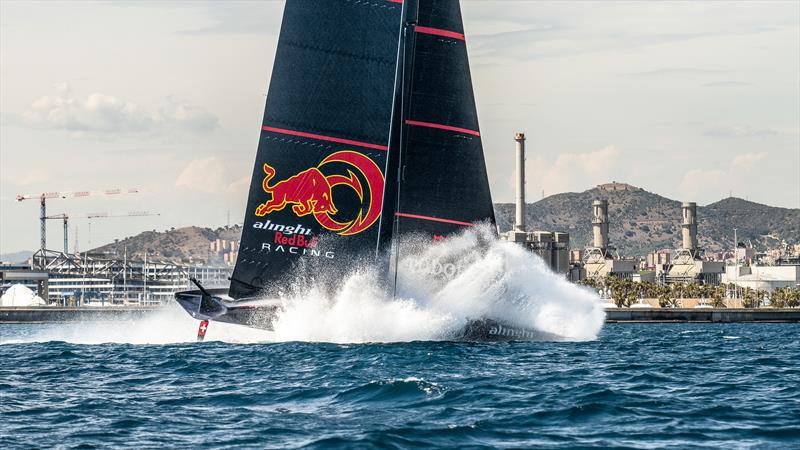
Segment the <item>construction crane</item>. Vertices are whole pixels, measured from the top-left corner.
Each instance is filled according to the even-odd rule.
[[[26,200],[38,199],[40,202],[40,246],[43,255],[46,248],[46,222],[47,218],[46,209],[46,199],[69,198],[79,198],[98,195],[108,195],[106,196],[125,194],[134,194],[140,191],[134,188],[124,189],[114,188],[116,189],[110,189],[98,191],[55,192],[47,192],[39,194],[29,195],[16,195],[16,201],[19,202]]]
[[[68,252],[68,222],[70,218],[76,219],[81,218],[89,219],[102,218],[130,217],[153,216],[160,216],[160,213],[155,213],[147,211],[133,211],[126,213],[121,213],[117,214],[113,213],[103,213],[74,214],[62,213],[44,217],[45,220],[52,220],[59,219],[63,221],[63,230],[64,252],[66,255]]]

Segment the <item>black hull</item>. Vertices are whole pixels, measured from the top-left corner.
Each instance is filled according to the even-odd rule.
[[[529,328],[517,326],[491,319],[478,319],[468,321],[464,328],[456,335],[454,340],[458,341],[481,342],[499,342],[522,341],[559,341],[564,339],[553,334]]]
[[[221,322],[246,326],[258,329],[273,331],[273,323],[282,309],[279,301],[264,300],[240,301],[235,302],[227,301],[222,297],[227,291],[223,289],[207,290],[208,296],[199,291],[189,291],[176,293],[176,301],[195,319]],[[555,341],[560,340],[558,336],[528,328],[520,327],[490,319],[469,320],[463,328],[451,336],[447,336],[447,340],[473,342],[543,341]]]
[[[207,320],[247,326],[252,328],[273,331],[273,321],[281,310],[280,301],[249,301],[245,300],[233,302],[226,300],[220,296],[227,294],[227,289],[209,289],[206,296],[200,290],[180,292],[176,294],[176,301],[194,318],[201,320]]]

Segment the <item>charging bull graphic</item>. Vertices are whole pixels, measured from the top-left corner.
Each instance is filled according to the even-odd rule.
[[[299,218],[312,212],[322,212],[333,214],[338,212],[331,199],[331,186],[323,174],[316,168],[311,168],[269,187],[269,182],[276,174],[275,169],[265,163],[263,169],[266,175],[262,183],[263,190],[273,196],[269,201],[258,206],[256,216],[263,216],[271,212],[281,210],[289,203],[296,204],[291,208]]]
[[[366,230],[377,221],[381,212],[384,179],[380,168],[370,158],[360,153],[346,150],[334,153],[325,158],[318,166],[307,169],[286,179],[270,185],[276,174],[276,169],[265,163],[263,167],[265,175],[262,185],[263,190],[271,196],[270,200],[259,205],[254,212],[260,217],[276,211],[281,211],[288,205],[292,204],[292,211],[299,217],[312,214],[319,224],[326,229],[342,235],[354,235]],[[335,205],[332,193],[334,187],[340,185],[348,186],[355,192],[361,202],[358,212],[351,220],[342,220],[336,216],[339,212]],[[333,161],[348,164],[347,176],[339,174],[326,175],[319,169]],[[366,180],[366,191],[369,195],[365,201],[365,189],[360,179]],[[353,170],[359,173],[361,177],[357,176]]]

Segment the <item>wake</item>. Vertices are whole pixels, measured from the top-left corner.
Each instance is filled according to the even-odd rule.
[[[490,318],[557,336],[561,340],[582,341],[595,339],[602,327],[605,317],[601,300],[593,291],[567,282],[564,277],[553,273],[539,257],[512,243],[496,240],[488,226],[478,226],[442,242],[432,243],[429,238],[409,239],[399,244],[401,258],[396,262],[398,273],[396,292],[386,292],[381,274],[370,264],[353,267],[347,276],[335,283],[340,287],[331,294],[321,287],[330,283],[311,284],[299,292],[282,295],[284,310],[274,324],[274,333],[240,326],[212,322],[205,340],[239,343],[301,341],[347,343],[448,340],[471,319]],[[26,327],[30,332],[5,337],[7,330],[0,334],[0,343],[61,341],[83,344],[119,343],[142,344],[168,344],[194,341],[198,323],[174,304],[150,316],[137,320],[118,322],[96,322]]]

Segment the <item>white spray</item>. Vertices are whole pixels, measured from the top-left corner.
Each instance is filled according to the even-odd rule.
[[[514,244],[495,239],[488,226],[480,226],[440,243],[432,243],[429,238],[411,239],[401,244],[397,289],[394,295],[382,289],[379,274],[369,268],[358,268],[342,284],[340,289],[331,296],[315,289],[285,299],[285,309],[275,324],[275,339],[280,340],[347,342],[384,342],[446,339],[466,324],[469,319],[490,318],[556,335],[568,340],[593,340],[602,327],[605,316],[600,299],[594,292],[567,282],[564,277],[553,273],[539,257]]]

